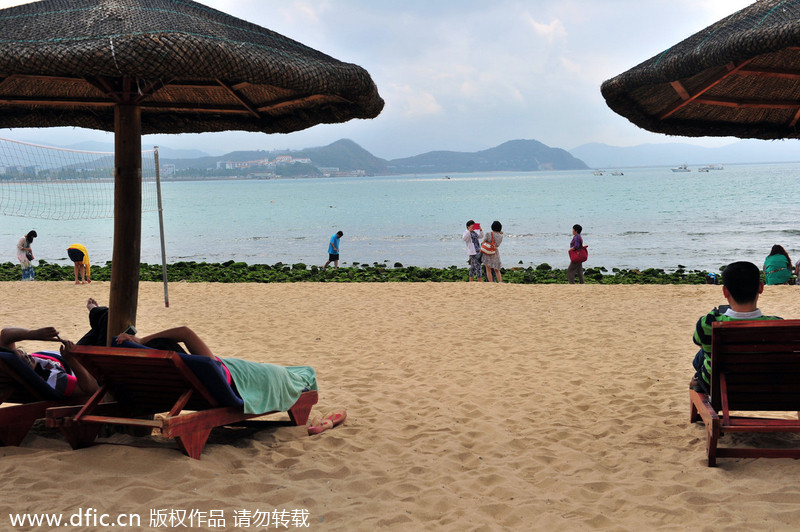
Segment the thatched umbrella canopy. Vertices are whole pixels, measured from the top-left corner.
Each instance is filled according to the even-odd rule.
[[[775,139],[800,137],[800,0],[761,0],[699,32],[647,61],[603,83],[601,90],[610,108],[640,127],[654,132],[687,136],[733,136],[743,138]]]
[[[355,118],[374,118],[384,105],[368,73],[356,65],[344,63],[276,33],[189,0],[46,0],[0,10],[0,128],[76,126],[115,132],[115,229],[110,304],[109,337],[135,323],[139,273],[141,221],[141,134],[239,130],[272,133],[297,131],[317,124],[342,122]]]

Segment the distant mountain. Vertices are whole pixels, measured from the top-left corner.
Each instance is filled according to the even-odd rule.
[[[388,162],[388,170],[392,173],[435,173],[454,172],[507,171],[566,170],[588,168],[586,164],[563,149],[549,147],[535,140],[513,140],[496,147],[476,152],[435,151],[412,157],[392,160]]]
[[[386,161],[376,157],[351,140],[342,139],[327,146],[308,148],[300,150],[279,150],[267,151],[263,150],[237,151],[216,157],[208,156],[195,159],[170,159],[162,158],[163,161],[173,164],[179,170],[194,168],[200,169],[215,168],[218,161],[235,162],[255,161],[267,158],[271,160],[282,155],[288,155],[294,158],[310,158],[315,167],[334,167],[344,172],[362,170],[371,175],[386,173]]]
[[[618,147],[599,143],[585,144],[569,151],[572,155],[582,160],[592,168],[608,168],[650,166],[675,166],[684,162],[693,165],[786,162],[800,161],[800,145],[797,140],[774,141],[752,140],[741,140],[722,147],[709,148],[688,144],[675,143],[659,144],[646,144],[630,147]]]
[[[334,167],[343,172],[362,170],[369,175],[384,175],[414,173],[446,173],[492,171],[525,171],[550,170],[587,169],[586,165],[563,149],[549,147],[535,140],[514,140],[489,149],[473,153],[445,151],[431,152],[417,156],[387,161],[373,155],[351,140],[343,139],[326,146],[299,150],[253,151],[236,151],[217,157],[204,157],[196,159],[167,159],[162,157],[163,162],[174,164],[177,170],[215,168],[218,161],[238,162],[253,161],[266,158],[271,160],[280,155],[289,155],[295,158],[309,158],[315,167]]]
[[[350,171],[363,170],[368,174],[386,174],[387,161],[373,155],[351,140],[347,139],[342,139],[324,147],[310,148],[290,153],[294,157],[308,157],[316,167],[336,167],[343,171]]]

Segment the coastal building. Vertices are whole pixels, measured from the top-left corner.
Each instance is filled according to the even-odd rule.
[[[217,169],[246,169],[254,167],[261,167],[270,165],[268,158],[256,160],[250,161],[217,161]]]

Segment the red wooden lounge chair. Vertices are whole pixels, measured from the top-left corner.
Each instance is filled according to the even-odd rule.
[[[796,414],[793,420],[764,417],[767,412],[787,412],[800,413],[800,320],[776,320],[772,321],[749,321],[715,322],[712,329],[712,379],[710,396],[690,390],[691,407],[690,418],[692,424],[701,417],[706,426],[708,465],[715,466],[717,457],[775,457],[800,458],[800,449],[784,448],[760,448],[718,447],[719,438],[725,432],[773,433],[778,432],[800,432],[800,418]]]
[[[183,452],[193,458],[198,459],[213,428],[232,424],[268,414],[245,414],[241,399],[233,393],[216,361],[209,358],[166,351],[142,349],[76,346],[71,354],[98,380],[101,389],[80,407],[49,408],[47,412],[47,425],[60,428],[73,448],[86,446],[94,440],[102,423],[144,428],[149,432],[156,428],[164,438],[174,438]],[[306,425],[311,408],[317,401],[317,391],[305,391],[287,412],[294,425]],[[100,398],[108,391],[128,414],[121,416],[97,415],[95,411]],[[94,431],[87,431],[86,426],[95,427]]]
[[[46,409],[51,407],[77,404],[85,401],[86,397],[75,396],[65,397],[57,392],[51,387],[26,364],[19,359],[16,354],[0,350],[0,403],[13,403],[0,409],[0,444],[10,446],[19,446],[37,419],[45,418]],[[53,353],[46,353],[51,357],[63,363],[59,354]]]

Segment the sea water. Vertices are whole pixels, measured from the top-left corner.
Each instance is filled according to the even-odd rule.
[[[323,264],[327,259],[327,247],[331,234],[343,230],[340,265],[376,263],[442,267],[466,264],[465,244],[461,239],[467,219],[475,219],[487,230],[495,219],[503,224],[504,239],[500,251],[504,267],[531,266],[547,263],[556,268],[566,268],[573,224],[582,224],[584,241],[589,247],[589,266],[675,269],[679,266],[712,271],[734,260],[748,260],[760,265],[774,243],[783,245],[791,255],[800,258],[800,204],[798,196],[800,164],[736,165],[708,172],[672,173],[669,168],[626,168],[622,176],[594,176],[591,171],[414,175],[379,177],[168,182],[162,184],[167,263],[184,261]],[[111,260],[113,227],[112,219],[58,221],[2,216],[0,220],[0,242],[6,242],[0,260],[15,262],[16,240],[33,228],[39,233],[33,245],[36,258],[68,265],[66,247],[75,242],[87,246],[94,265]],[[144,212],[142,226],[142,262],[155,264],[162,261],[157,212]]]

